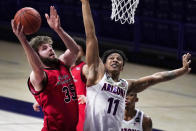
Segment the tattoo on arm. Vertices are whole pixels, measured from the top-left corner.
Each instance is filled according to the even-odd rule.
[[[139,86],[143,87],[146,87],[152,84],[154,82],[151,80],[147,80],[149,81],[146,81]]]
[[[131,92],[136,92],[136,93],[140,92],[144,90],[148,87],[153,84],[153,80],[147,80],[143,82],[142,82],[135,84],[137,83],[132,83],[134,84],[130,87],[133,87],[129,89],[128,92],[128,93]]]
[[[173,71],[166,71],[168,72],[164,72],[162,75],[164,80],[170,80],[176,78],[176,73]]]

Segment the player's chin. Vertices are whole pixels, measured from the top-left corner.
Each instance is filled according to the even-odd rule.
[[[130,107],[129,105],[125,105],[125,109],[127,110],[131,108]]]
[[[130,103],[125,101],[125,106],[131,105],[130,104]]]
[[[111,71],[116,73],[121,71],[120,70],[119,68],[118,68],[112,68]]]

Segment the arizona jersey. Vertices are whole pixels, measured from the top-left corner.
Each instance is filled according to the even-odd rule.
[[[121,127],[121,124],[124,117],[125,102],[125,98],[128,87],[128,84],[126,80],[122,80],[122,79],[118,82],[114,82],[110,76],[106,73],[105,73],[101,81],[97,84],[90,87],[87,87],[87,100],[85,113],[86,113],[84,128],[84,131],[120,131]]]
[[[44,69],[45,72],[47,76],[47,80],[46,81],[43,89],[39,92],[36,91],[30,81],[29,79],[28,81],[28,85],[31,92],[34,96],[41,107],[44,114],[44,126],[41,131],[75,131],[78,120],[78,103],[74,84],[73,79],[69,71],[62,62],[59,62],[59,66],[56,68],[48,68]]]
[[[128,121],[123,120],[122,122],[122,126],[121,131],[143,131],[142,123],[143,121],[143,112],[142,112],[138,110],[137,111],[137,112],[133,119],[132,119]]]
[[[77,95],[82,95],[86,96],[86,79],[82,72],[82,69],[85,64],[86,63],[82,62],[81,63],[75,66],[71,67],[71,71],[74,81],[76,89]],[[84,103],[85,104],[81,104],[77,105],[79,106],[79,118],[77,126],[77,131],[83,131],[83,127],[85,118],[85,108],[86,104]]]

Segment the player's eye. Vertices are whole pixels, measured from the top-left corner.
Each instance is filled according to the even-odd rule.
[[[43,45],[42,50],[46,50],[47,48],[48,47],[44,46]]]

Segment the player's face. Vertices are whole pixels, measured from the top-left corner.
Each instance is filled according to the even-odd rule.
[[[127,107],[135,106],[135,104],[138,100],[137,94],[133,93],[131,94],[130,94],[126,97],[125,104],[126,102],[126,107]]]
[[[39,55],[43,58],[52,59],[57,58],[57,57],[53,49],[51,44],[42,44],[42,45],[38,47],[38,51]]]
[[[120,54],[116,53],[113,53],[109,55],[106,60],[105,66],[108,71],[113,72],[119,72],[123,70],[123,59]]]

